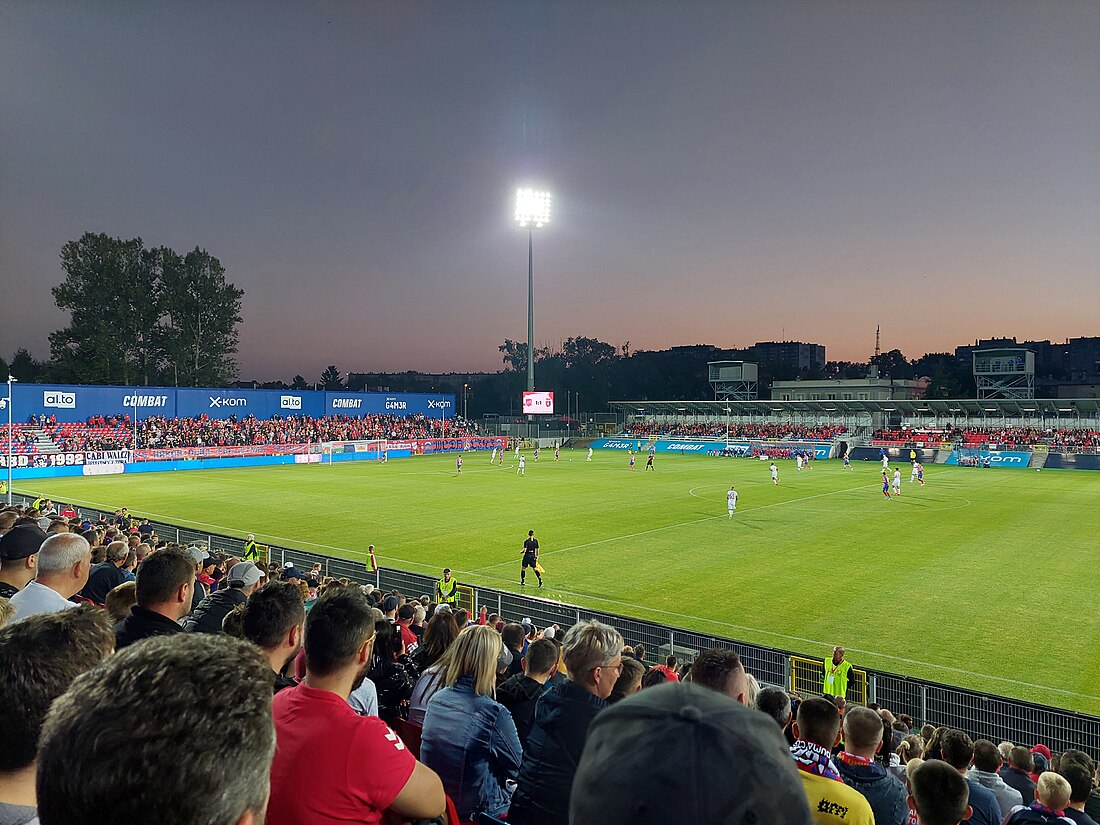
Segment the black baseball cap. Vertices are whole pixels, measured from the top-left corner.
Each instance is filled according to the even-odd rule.
[[[41,546],[48,536],[38,525],[29,523],[13,527],[0,539],[0,559],[7,561],[12,561],[26,558],[39,552]]]
[[[767,715],[744,706],[721,693],[691,683],[669,683],[645,689],[601,712],[592,724],[575,777],[570,800],[570,822],[579,824],[628,825],[677,822],[773,825],[811,825],[810,813],[802,782],[777,724]]]

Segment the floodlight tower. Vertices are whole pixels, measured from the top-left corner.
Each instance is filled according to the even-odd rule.
[[[520,227],[529,229],[528,291],[527,390],[534,391],[534,331],[533,308],[533,230],[544,226],[549,223],[551,194],[546,191],[535,190],[530,188],[519,188],[516,193],[515,219]]]

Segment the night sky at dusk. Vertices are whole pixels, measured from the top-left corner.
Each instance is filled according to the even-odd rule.
[[[698,342],[730,347],[785,338],[824,343],[830,359],[866,360],[881,322],[884,347],[914,356],[994,335],[1057,339],[1100,334],[1100,4],[1094,0],[853,2],[346,2],[6,2],[0,12],[0,354],[24,346],[46,359],[48,333],[63,323],[48,289],[62,280],[58,250],[87,230],[213,253],[245,294],[238,360],[243,378],[316,377],[328,363],[346,370],[496,370],[503,338],[526,339],[526,236],[511,220],[516,185],[544,185],[554,193],[552,224],[535,236],[536,342],[541,345],[582,334],[644,350]]]

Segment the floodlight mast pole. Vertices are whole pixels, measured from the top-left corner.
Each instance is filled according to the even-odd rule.
[[[529,241],[528,272],[528,325],[527,348],[527,391],[534,391],[535,387],[534,376],[534,343],[533,288],[533,226],[529,225],[528,230]]]

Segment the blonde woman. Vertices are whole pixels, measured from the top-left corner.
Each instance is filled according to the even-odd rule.
[[[497,817],[507,812],[513,790],[505,783],[516,780],[522,759],[522,749],[511,713],[495,699],[497,663],[502,649],[502,637],[490,626],[473,625],[464,629],[449,649],[445,678],[446,687],[430,699],[424,719],[421,743],[421,761],[437,773],[463,821],[476,821],[481,812]]]

